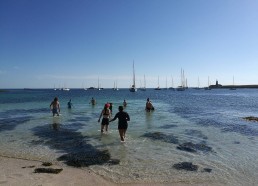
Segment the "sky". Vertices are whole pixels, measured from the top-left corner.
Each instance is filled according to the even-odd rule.
[[[98,87],[98,80],[102,88],[112,88],[116,81],[119,88],[128,88],[132,83],[134,62],[137,88],[143,85],[145,75],[147,88],[160,87],[171,86],[173,81],[175,87],[181,84],[181,69],[183,69],[189,87],[197,87],[199,78],[200,86],[207,86],[209,78],[210,84],[214,84],[217,79],[221,85],[232,85],[234,80],[234,85],[249,84],[258,84],[258,0],[252,0],[73,0],[0,0],[0,88],[57,88],[62,87],[73,88]]]

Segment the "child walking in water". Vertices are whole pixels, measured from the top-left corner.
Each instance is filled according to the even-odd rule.
[[[56,116],[59,116],[60,110],[60,105],[58,101],[58,98],[56,97],[55,96],[54,101],[51,102],[50,107],[51,112],[52,110],[53,116],[56,114],[58,115]]]
[[[111,112],[109,108],[110,106],[109,104],[105,104],[104,108],[101,113],[98,120],[99,123],[101,118],[103,115],[103,118],[101,124],[101,133],[105,132],[104,131],[104,127],[107,133],[108,130],[109,120],[111,116]]]
[[[121,141],[122,142],[126,141],[125,140],[125,136],[128,126],[127,120],[128,121],[130,121],[130,117],[129,117],[128,113],[123,111],[123,106],[119,106],[119,111],[120,112],[116,113],[115,117],[111,120],[109,121],[111,122],[117,119],[117,117],[119,121],[118,122],[118,128]]]

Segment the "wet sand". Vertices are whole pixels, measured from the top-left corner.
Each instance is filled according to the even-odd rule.
[[[175,186],[186,186],[192,185],[190,186],[218,185],[216,184],[207,183],[203,184],[181,183],[168,183],[164,184],[160,183],[141,183],[119,184],[113,183],[109,181],[89,170],[64,166],[56,165],[52,165],[49,167],[42,166],[42,162],[36,161],[3,157],[0,157],[0,185],[16,186],[29,186],[33,185],[42,186],[57,186],[55,185],[69,186],[73,185],[80,186],[91,185],[98,186],[115,186],[119,185],[128,186],[166,186],[170,185]],[[44,168],[63,169],[59,174],[45,173],[37,173],[33,172],[38,168]]]

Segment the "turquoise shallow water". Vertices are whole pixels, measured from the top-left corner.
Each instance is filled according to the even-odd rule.
[[[156,90],[139,91],[133,94],[126,89],[117,91],[109,90],[69,90],[69,92],[49,90],[12,90],[0,93],[0,155],[4,156],[46,161],[52,161],[70,166],[86,167],[110,180],[119,183],[151,182],[218,183],[229,185],[258,185],[257,165],[258,159],[257,137],[258,133],[258,123],[245,121],[241,117],[252,116],[257,116],[258,100],[258,90],[244,89],[234,91],[226,90],[189,90],[182,92],[168,90],[154,91]],[[128,103],[126,110],[131,117],[125,143],[120,143],[116,121],[111,123],[109,133],[100,135],[100,125],[97,121],[101,110],[106,102],[113,102],[113,112],[117,113],[117,108],[125,98]],[[52,117],[48,106],[55,96],[59,98],[61,106],[61,117]],[[198,171],[176,170],[173,165],[182,162],[190,162],[198,166]],[[144,111],[145,103],[147,96],[151,99],[155,107],[155,111],[150,113]],[[67,110],[67,102],[71,98],[74,106],[71,110]],[[91,97],[97,98],[97,105],[93,106],[89,104]],[[183,149],[179,147],[190,147],[186,144],[192,147]]]

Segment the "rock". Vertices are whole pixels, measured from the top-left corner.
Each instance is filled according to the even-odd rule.
[[[181,163],[174,164],[173,167],[178,170],[182,170],[193,171],[197,171],[198,170],[198,166],[193,164],[190,162],[179,162]]]
[[[166,134],[159,132],[149,132],[151,133],[146,133],[143,135],[142,136],[142,137],[146,137],[152,140],[157,140],[165,142],[174,144],[178,144],[179,142],[177,138],[178,137],[176,137],[172,134]]]
[[[207,172],[209,173],[213,170],[209,168],[205,168],[204,167],[203,172]]]
[[[248,117],[244,117],[243,119],[250,121],[254,121],[258,122],[258,117],[250,116]]]
[[[212,148],[202,143],[196,144],[195,144],[191,142],[186,142],[188,143],[179,144],[181,145],[177,146],[177,149],[189,152],[198,152],[196,151],[208,152],[212,151]]]
[[[59,169],[47,168],[36,168],[34,171],[34,173],[49,173],[56,174],[60,173],[63,169]]]

